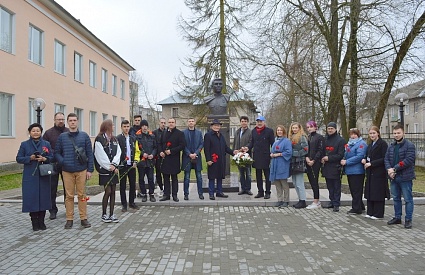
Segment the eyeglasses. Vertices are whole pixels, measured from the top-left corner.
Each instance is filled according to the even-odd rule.
[[[357,131],[359,129],[355,128],[350,128],[349,131]]]
[[[54,119],[57,121],[65,121],[65,119]]]

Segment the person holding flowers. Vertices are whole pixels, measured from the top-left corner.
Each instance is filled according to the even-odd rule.
[[[247,147],[252,137],[252,130],[248,127],[249,119],[247,116],[240,116],[240,123],[241,127],[237,130],[234,136],[233,146],[234,154],[241,153],[248,154],[250,157],[252,152],[242,149]],[[238,195],[242,195],[245,194],[250,195],[254,195],[251,191],[251,164],[243,166],[238,166],[240,178],[241,189]]]
[[[308,141],[301,124],[297,122],[293,122],[290,126],[290,132],[288,137],[291,141],[292,145],[292,156],[291,163],[292,167],[291,170],[292,180],[299,199],[299,202],[292,207],[298,209],[302,208],[306,208],[306,194],[304,181],[305,161],[305,157],[308,152]]]
[[[139,176],[139,195],[142,199],[142,203],[147,201],[147,193],[144,179],[146,174],[148,180],[149,192],[149,196],[150,202],[156,202],[154,194],[155,185],[154,184],[154,158],[157,153],[157,148],[156,139],[153,133],[148,130],[148,123],[146,120],[142,120],[140,124],[142,129],[136,132],[135,151],[135,158],[134,158],[137,163],[138,172]]]
[[[270,172],[270,181],[275,185],[278,202],[276,206],[280,208],[289,206],[289,185],[287,179],[290,175],[290,162],[292,158],[292,145],[290,140],[285,136],[287,135],[285,127],[282,125],[278,125],[276,129],[276,136],[274,144],[272,146],[270,155],[271,159]]]
[[[228,196],[223,193],[222,186],[222,181],[225,177],[226,157],[226,153],[233,155],[233,152],[226,143],[224,136],[220,132],[221,125],[222,125],[218,119],[214,119],[211,124],[211,131],[207,132],[204,137],[204,152],[206,160],[208,166],[207,171],[209,182],[209,194],[210,200],[215,200],[214,193],[215,192],[217,197],[227,198]],[[215,181],[217,181],[217,186],[215,189]]]
[[[94,147],[95,167],[99,174],[99,185],[104,186],[104,195],[102,201],[102,215],[101,220],[106,223],[114,222],[115,223],[120,221],[115,217],[114,213],[115,199],[116,185],[119,181],[119,166],[121,154],[121,149],[117,139],[113,135],[113,128],[114,126],[112,120],[108,119],[101,124],[99,133],[95,139]],[[108,202],[109,200],[109,215],[106,214]]]
[[[322,167],[322,173],[325,178],[327,187],[329,194],[330,203],[327,205],[322,205],[322,208],[328,208],[333,209],[334,212],[339,212],[340,201],[341,195],[341,171],[342,167],[340,163],[344,156],[345,146],[345,140],[337,134],[337,126],[335,122],[329,122],[327,125],[327,135],[325,138],[325,156],[321,159]]]
[[[42,139],[41,137],[43,130],[42,125],[35,123],[29,126],[28,130],[30,137],[27,141],[22,142],[16,157],[17,163],[24,164],[22,179],[22,212],[27,213],[28,211],[31,218],[33,231],[45,230],[46,226],[44,222],[46,211],[51,209],[51,201],[50,196],[51,192],[50,183],[50,176],[40,176],[38,166],[42,163],[49,163],[53,161],[53,156],[52,149],[49,142]]]

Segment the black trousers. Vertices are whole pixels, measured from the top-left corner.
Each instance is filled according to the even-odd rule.
[[[266,184],[266,188],[265,192],[266,194],[270,194],[271,192],[271,183],[269,179],[270,171],[270,169],[269,168],[265,169],[257,169],[256,167],[256,179],[257,183],[258,193],[263,194],[264,194],[264,191],[262,174],[264,174]]]
[[[367,215],[376,217],[377,218],[382,218],[384,217],[385,201],[373,201],[367,200]]]
[[[360,212],[365,209],[365,208],[364,204],[362,200],[363,196],[363,188],[365,175],[364,174],[360,174],[358,175],[347,175],[350,192],[352,196],[352,209],[357,212]]]
[[[164,188],[163,181],[163,175],[160,170],[161,163],[159,158],[155,162],[155,173],[156,183],[160,189],[161,190],[165,189]]]
[[[329,195],[330,203],[334,206],[340,206],[341,192],[341,179],[339,178],[335,179],[325,178],[328,191],[329,191]]]
[[[50,182],[51,188],[51,202],[52,208],[48,211],[51,213],[57,213],[58,211],[57,204],[56,206],[56,201],[58,185],[59,175],[61,178],[63,184],[63,181],[62,173],[60,172],[56,175],[51,176]],[[64,184],[63,185],[64,195],[64,201],[66,194]]]
[[[131,167],[133,166],[131,165],[125,165],[120,171],[120,176],[127,172],[127,175],[121,178],[120,183],[120,191],[121,205],[125,207],[127,207],[126,191],[127,179],[128,177],[129,185],[129,204],[132,205],[134,204],[136,188],[136,169]]]
[[[178,181],[177,174],[163,174],[164,178],[164,196],[165,196],[169,197],[171,193],[173,197],[176,196],[177,196],[178,190]],[[170,180],[170,176],[171,178],[171,183]]]
[[[314,199],[319,199],[319,183],[318,185],[319,179],[319,173],[321,164],[320,162],[316,162],[311,166],[307,165],[307,174],[309,181],[310,184],[313,191]]]

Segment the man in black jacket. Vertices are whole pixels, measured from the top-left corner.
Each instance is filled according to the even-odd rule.
[[[325,178],[329,194],[330,204],[321,207],[325,208],[332,208],[334,212],[339,212],[340,201],[341,195],[341,168],[340,161],[343,159],[345,150],[345,140],[339,136],[336,130],[337,126],[335,122],[329,122],[327,126],[327,135],[325,139],[325,155],[321,161],[323,165],[322,168],[322,173]]]
[[[159,150],[157,150],[157,154],[155,157],[156,160],[155,165],[155,173],[156,183],[160,189],[160,193],[159,196],[162,197],[163,193],[163,176],[160,170],[160,164],[161,162],[157,159],[161,158],[159,156]],[[159,126],[156,130],[152,131],[156,138],[157,146],[160,144],[162,135],[165,130],[166,123],[166,119],[164,118],[160,118],[160,122]]]
[[[137,163],[134,158],[135,156],[135,138],[129,135],[130,126],[130,122],[127,120],[123,120],[121,123],[121,127],[122,133],[117,136],[118,141],[121,149],[121,154],[120,163],[123,165],[120,171],[121,178],[120,183],[120,195],[122,208],[122,212],[127,212],[126,186],[128,177],[129,183],[129,207],[133,209],[140,209],[135,203],[135,198],[136,170],[136,165]]]
[[[138,132],[141,128],[141,126],[140,124],[142,120],[142,116],[140,115],[134,115],[133,119],[133,125],[130,129],[129,134],[134,137],[135,137],[137,130]]]
[[[54,149],[56,145],[56,142],[60,134],[64,132],[68,132],[69,130],[65,125],[65,117],[63,112],[57,112],[54,116],[54,126],[46,131],[42,138],[50,143],[54,154]],[[56,205],[56,198],[58,185],[59,175],[61,176],[63,183],[63,179],[61,171],[57,171],[60,173],[51,176],[51,195],[52,209],[49,210],[50,214],[50,220],[56,219],[58,209]],[[60,169],[59,166],[55,168]],[[65,191],[64,194],[65,197]]]

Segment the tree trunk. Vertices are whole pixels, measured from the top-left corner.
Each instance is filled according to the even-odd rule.
[[[226,61],[227,59],[225,49],[225,32],[224,11],[224,0],[220,0],[220,52],[220,72],[223,85],[223,93],[227,93],[227,88],[226,81],[227,77],[226,72]]]

